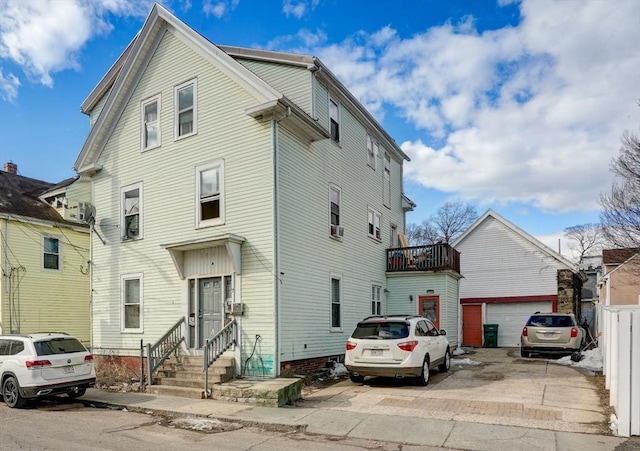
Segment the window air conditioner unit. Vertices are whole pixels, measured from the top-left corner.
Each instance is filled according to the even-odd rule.
[[[336,237],[343,237],[344,235],[344,228],[340,226],[331,225],[331,236]]]
[[[232,303],[231,314],[234,315],[243,315],[244,313],[244,304],[242,303],[234,303],[233,305]]]

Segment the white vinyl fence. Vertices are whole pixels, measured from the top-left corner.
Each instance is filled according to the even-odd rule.
[[[603,334],[600,343],[604,356],[603,369],[605,376],[606,386],[610,391],[610,405],[614,407],[618,422],[618,435],[626,437],[633,435],[640,435],[640,306],[601,306],[599,314],[599,330]]]

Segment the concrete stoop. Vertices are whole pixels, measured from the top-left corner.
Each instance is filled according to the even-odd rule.
[[[211,399],[248,403],[271,407],[279,407],[292,404],[302,398],[302,379],[288,378],[264,379],[235,379],[235,360],[231,357],[222,356],[209,368],[208,385]],[[207,397],[204,388],[204,373],[202,367],[202,356],[183,356],[173,356],[164,363],[153,379],[153,384],[147,387],[147,392],[153,394],[175,396],[197,399],[203,399]]]

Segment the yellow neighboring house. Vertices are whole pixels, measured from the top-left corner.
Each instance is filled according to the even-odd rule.
[[[13,163],[5,163],[4,171],[0,171],[0,262],[2,270],[0,281],[0,333],[64,332],[76,336],[86,345],[90,345],[90,282],[89,271],[90,249],[90,227],[79,221],[78,202],[69,199],[69,193],[74,193],[76,199],[83,194],[82,184],[73,179],[66,180],[58,185],[17,175],[17,166]]]

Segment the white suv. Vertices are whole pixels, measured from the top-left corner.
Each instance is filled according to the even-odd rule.
[[[431,321],[421,316],[371,316],[358,323],[356,328],[346,343],[345,362],[351,381],[358,383],[363,381],[366,376],[378,376],[402,378],[407,377],[414,377],[419,386],[428,384],[430,368],[437,368],[442,372],[448,371],[450,366],[450,347],[444,330],[438,331]]]
[[[88,387],[93,386],[96,378],[92,354],[75,338],[67,334],[55,333],[37,333],[26,335],[0,335],[0,385],[5,403],[10,407],[22,407],[28,399],[53,394],[65,393],[72,397],[82,396]]]

